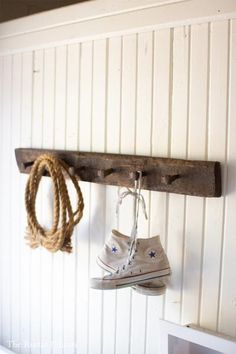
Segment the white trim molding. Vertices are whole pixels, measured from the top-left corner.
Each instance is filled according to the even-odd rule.
[[[130,33],[146,31],[161,28],[175,27],[180,25],[184,25],[236,18],[236,0],[159,0],[122,0],[117,2],[116,0],[96,0],[69,6],[64,8],[53,10],[0,24],[0,55],[4,54],[69,43],[86,41],[87,40],[108,37]]]
[[[6,38],[12,36],[33,32],[75,23],[89,21],[101,18],[150,8],[163,6],[164,5],[182,2],[191,0],[121,0],[117,1],[111,0],[92,0],[56,9],[9,21],[1,24],[0,38]]]
[[[161,354],[173,354],[171,348],[174,344],[170,345],[170,339],[173,338],[174,339],[174,343],[178,343],[178,353],[186,354],[192,352],[193,346],[195,346],[196,352],[203,353],[203,348],[205,353],[212,353],[212,349],[215,353],[230,354],[235,354],[236,350],[236,342],[234,338],[212,331],[193,325],[182,326],[178,324],[172,323],[164,320],[160,320],[159,322],[161,334],[160,349]]]

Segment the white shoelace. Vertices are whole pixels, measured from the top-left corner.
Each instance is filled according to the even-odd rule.
[[[124,192],[118,191],[118,196],[119,196],[116,208],[116,212],[118,216],[119,210],[119,208],[122,203],[123,199],[129,195],[133,196],[134,198],[133,209],[133,225],[130,237],[131,239],[130,247],[127,262],[127,264],[130,264],[131,260],[134,256],[134,254],[136,250],[137,234],[138,229],[139,207],[141,202],[143,212],[146,219],[148,219],[146,209],[145,199],[141,193],[142,179],[142,172],[138,170],[138,179],[135,179],[135,183],[133,192],[130,188],[127,188]],[[125,268],[125,264],[123,268],[124,270]]]

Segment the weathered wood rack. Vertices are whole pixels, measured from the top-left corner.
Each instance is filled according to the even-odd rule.
[[[37,157],[45,153],[49,153],[65,161],[70,167],[70,173],[74,174],[82,181],[92,182],[102,184],[129,187],[133,187],[137,171],[142,171],[143,177],[143,181],[142,185],[143,189],[205,197],[221,197],[221,171],[219,162],[211,161],[195,161],[178,159],[128,155],[86,152],[23,148],[15,149],[16,158],[19,169],[21,173],[29,173],[32,166]],[[47,170],[44,174],[47,175]]]

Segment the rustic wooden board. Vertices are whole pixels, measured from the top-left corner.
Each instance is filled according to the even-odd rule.
[[[48,153],[52,154],[58,158],[63,159],[67,164],[73,168],[72,171],[77,175],[80,180],[90,182],[128,187],[133,187],[135,172],[139,170],[143,172],[143,189],[189,195],[208,197],[221,197],[221,180],[220,163],[213,161],[198,161],[153,157],[130,155],[109,154],[105,153],[85,152],[57,150],[52,150],[24,148],[15,149],[17,163],[21,173],[29,173],[32,164],[38,156],[44,153]]]

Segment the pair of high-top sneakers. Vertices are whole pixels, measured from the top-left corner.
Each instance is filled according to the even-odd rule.
[[[165,293],[167,281],[171,272],[168,259],[164,250],[161,244],[159,235],[148,239],[140,238],[133,240],[129,237],[122,234],[114,229],[111,234],[97,258],[97,262],[99,266],[110,273],[102,278],[92,278],[90,284],[92,288],[99,289],[117,289],[130,286],[139,293],[146,295],[161,295]]]

